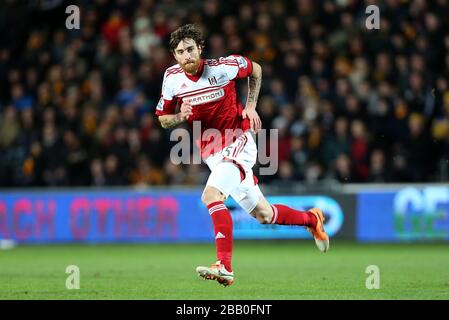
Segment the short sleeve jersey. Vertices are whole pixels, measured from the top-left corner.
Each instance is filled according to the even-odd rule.
[[[200,121],[201,127],[201,136],[197,143],[204,158],[222,149],[234,141],[241,134],[251,128],[248,119],[242,119],[242,113],[243,107],[238,100],[234,80],[247,77],[252,73],[252,63],[248,58],[237,55],[232,55],[224,58],[201,60],[199,70],[195,76],[186,74],[178,64],[167,69],[164,75],[161,97],[156,109],[156,116],[175,114],[177,106],[184,101],[191,102],[193,115],[189,117],[188,123],[192,125],[194,121]],[[213,132],[221,134],[221,140]],[[230,139],[230,135],[235,136]]]

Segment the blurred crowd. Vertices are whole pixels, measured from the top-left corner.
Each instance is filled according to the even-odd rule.
[[[184,23],[195,23],[202,27],[206,37],[204,57],[214,58],[231,54],[242,54],[263,65],[263,81],[257,109],[266,129],[279,129],[279,169],[275,175],[258,177],[263,183],[310,182],[331,179],[343,182],[406,182],[447,181],[449,164],[449,0],[399,0],[372,1],[350,0],[242,1],[114,0],[87,0],[69,1],[81,9],[81,29],[66,29],[66,2],[62,0],[32,1],[4,0],[0,5],[0,187],[156,185],[175,184],[197,185],[206,182],[209,170],[203,165],[175,165],[170,160],[170,130],[162,130],[153,112],[159,99],[164,70],[175,63],[168,49],[169,33]],[[365,25],[367,5],[378,5],[380,12],[380,29],[368,30]],[[238,84],[239,99],[245,102],[247,81],[241,80]]]

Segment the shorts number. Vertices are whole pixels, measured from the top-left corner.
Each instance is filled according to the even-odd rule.
[[[223,150],[223,153],[222,153],[224,157],[229,157],[230,155],[230,154],[232,147],[230,146]]]

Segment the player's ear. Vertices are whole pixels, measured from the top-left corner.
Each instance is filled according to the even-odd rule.
[[[172,53],[174,60],[178,62],[178,60],[174,51],[172,51]]]

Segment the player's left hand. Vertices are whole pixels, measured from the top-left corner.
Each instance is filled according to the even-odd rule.
[[[262,128],[262,124],[259,116],[256,110],[253,108],[247,106],[244,110],[243,108],[242,116],[244,120],[245,119],[248,118],[250,122],[251,130],[256,133]]]

